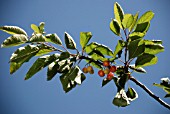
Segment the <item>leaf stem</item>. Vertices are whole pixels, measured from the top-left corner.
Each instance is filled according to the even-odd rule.
[[[130,80],[133,81],[135,83],[137,83],[135,84],[139,86],[145,91],[153,98],[162,105],[166,108],[170,110],[170,105],[165,102],[157,96],[143,84],[137,80],[133,77],[131,75]]]

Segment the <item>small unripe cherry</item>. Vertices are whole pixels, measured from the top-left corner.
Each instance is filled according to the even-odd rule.
[[[110,72],[116,72],[117,68],[116,66],[111,66],[110,68]]]
[[[104,71],[105,74],[109,74],[110,71],[107,67]]]
[[[115,75],[111,72],[109,72],[109,74],[107,76],[107,80],[112,80],[114,76]]]
[[[98,73],[98,74],[100,77],[104,77],[105,74],[103,70],[99,70]]]
[[[87,69],[88,72],[90,72],[94,69],[93,68],[92,66],[88,66]]]
[[[88,73],[87,68],[85,67],[82,69],[83,73]]]
[[[110,66],[110,62],[108,61],[103,61],[103,66],[107,67]]]

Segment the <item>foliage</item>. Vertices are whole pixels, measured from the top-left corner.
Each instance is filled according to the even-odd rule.
[[[109,61],[111,65],[115,65],[117,69],[115,73],[116,75],[110,80],[107,78],[103,78],[102,86],[106,86],[110,81],[113,81],[117,88],[117,94],[113,100],[113,104],[119,107],[124,107],[129,105],[131,101],[135,100],[138,96],[137,92],[133,88],[129,87],[127,91],[125,87],[127,82],[130,78],[133,71],[141,73],[146,73],[146,71],[143,67],[152,65],[156,64],[158,59],[156,55],[157,54],[164,51],[161,40],[149,40],[143,39],[149,29],[150,25],[150,22],[154,16],[154,14],[152,11],[148,11],[139,18],[139,11],[135,14],[124,13],[124,12],[120,5],[116,2],[114,5],[114,11],[115,19],[112,19],[110,23],[110,29],[116,36],[120,37],[114,50],[112,50],[107,46],[100,44],[96,42],[90,42],[90,40],[93,36],[91,32],[80,32],[80,40],[81,50],[78,50],[74,39],[69,33],[65,32],[64,37],[65,42],[62,42],[56,33],[52,33],[46,34],[44,30],[45,23],[41,22],[38,26],[34,24],[31,24],[31,28],[33,32],[31,36],[28,36],[26,32],[22,28],[15,26],[4,26],[0,27],[0,30],[12,35],[3,41],[1,47],[9,47],[21,45],[25,44],[25,46],[19,47],[12,55],[10,59],[10,73],[12,74],[16,72],[24,63],[28,62],[33,57],[38,56],[38,58],[33,64],[26,74],[25,79],[26,81],[32,77],[38,72],[47,66],[47,79],[48,81],[52,80],[55,76],[60,75],[60,80],[64,91],[68,92],[78,85],[81,85],[86,78],[85,74],[81,70],[79,64],[82,60],[86,60],[88,66],[93,66],[99,69],[107,69],[102,65],[105,60]],[[167,83],[168,82],[164,81],[160,84],[154,84],[154,85],[162,88],[168,93],[165,97],[169,97],[169,84],[167,88]],[[122,62],[122,65],[117,65],[117,61]],[[70,50],[71,50],[76,53],[71,53]],[[58,45],[59,49],[54,45]],[[133,60],[135,64],[131,64]],[[54,52],[51,54],[49,53]],[[107,67],[110,68],[110,66]]]

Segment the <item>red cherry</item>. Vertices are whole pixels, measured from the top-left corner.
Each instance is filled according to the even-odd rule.
[[[111,66],[110,68],[110,72],[116,72],[117,68],[116,66]]]
[[[104,77],[105,74],[103,70],[99,70],[98,73],[98,74],[100,77]]]
[[[110,62],[108,61],[103,61],[103,66],[107,67],[110,66]]]
[[[111,72],[109,72],[109,74],[107,76],[107,80],[111,80],[114,76],[115,75]]]

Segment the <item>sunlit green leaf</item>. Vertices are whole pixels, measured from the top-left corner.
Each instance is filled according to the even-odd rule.
[[[26,36],[22,34],[15,34],[9,37],[2,43],[1,47],[5,47],[16,46],[20,45],[28,41],[27,36]]]
[[[113,57],[116,58],[116,56],[124,47],[125,43],[121,40],[119,40],[116,46],[115,50],[113,54]]]
[[[149,54],[144,53],[144,54],[141,55],[137,57],[137,60],[135,62],[135,66],[137,67],[141,67],[153,65],[157,63],[158,59],[155,55]]]
[[[0,26],[0,30],[1,30],[9,34],[23,34],[27,36],[27,33],[21,28],[17,26],[2,26],[1,28]]]
[[[91,65],[99,69],[101,69],[102,68],[102,65],[98,64],[98,62],[95,60],[94,61],[91,61],[87,59],[86,60],[87,63],[90,63],[90,65]],[[94,62],[95,61],[95,62]]]
[[[92,37],[92,33],[90,32],[80,32],[80,44],[83,50],[91,38]]]
[[[45,42],[45,36],[44,36],[41,34],[35,34],[31,36],[30,41],[31,42]]]
[[[120,27],[122,28],[122,25],[121,24],[124,17],[124,12],[120,5],[116,2],[114,5],[114,12],[115,18],[118,22]]]
[[[15,51],[12,55],[10,59],[10,72],[11,74],[15,72],[15,71],[19,69],[24,62],[28,62],[32,57],[36,55],[37,52],[38,54],[39,48],[36,46],[32,45],[28,45],[24,47],[21,47]]]
[[[151,45],[147,44],[149,45],[145,45],[145,53],[152,54],[157,54],[164,51],[164,47],[160,44],[149,44]]]
[[[132,24],[134,19],[132,14],[125,14],[123,19],[122,22],[123,28],[125,29],[129,28]]]
[[[145,44],[145,45],[156,44],[162,44],[162,40],[144,40]]]
[[[130,34],[129,37],[129,41],[137,40],[143,38],[145,35],[145,33],[138,32],[134,32]]]
[[[137,97],[138,99],[138,94],[137,93],[134,89],[129,87],[127,93],[126,91],[127,98],[128,96],[129,101],[132,101],[136,99]]]
[[[152,11],[148,11],[142,15],[138,20],[137,24],[145,23],[150,21],[150,19],[151,21],[154,16],[154,13]]]
[[[145,47],[144,42],[143,40],[135,40],[129,43],[131,44],[128,45],[129,53],[129,59],[134,58],[140,55],[145,51]]]
[[[57,59],[58,59],[60,55],[58,54],[52,54],[54,55],[49,56],[51,55],[46,55],[39,58],[35,61],[27,73],[25,77],[25,80],[27,80],[33,76],[35,74],[41,70],[45,67],[52,63],[53,62]]]
[[[37,25],[33,24],[31,24],[31,26],[32,30],[36,33],[40,33],[39,27]]]
[[[95,48],[99,46],[99,45],[101,45],[96,42],[93,42],[91,43],[85,47],[85,52],[88,53],[92,52]]]
[[[113,19],[110,23],[110,29],[115,35],[119,36],[120,34],[120,27],[117,21],[118,20]]]
[[[104,55],[113,56],[113,54],[112,50],[108,47],[104,45],[99,45],[99,46],[95,48],[95,49],[99,51]]]
[[[38,46],[39,48],[39,50],[37,54],[35,55],[38,56],[42,55],[47,54],[54,51],[54,50],[55,49],[50,46],[43,44],[42,44]]]
[[[65,33],[65,43],[67,48],[70,49],[76,49],[76,44],[72,37],[66,32]]]
[[[62,45],[62,43],[60,39],[57,34],[48,34],[44,37],[46,37],[46,41],[49,42],[56,43],[54,44]]]
[[[132,17],[134,17],[132,25],[129,27],[129,31],[131,32],[135,26],[136,25],[139,13],[138,12]]]

